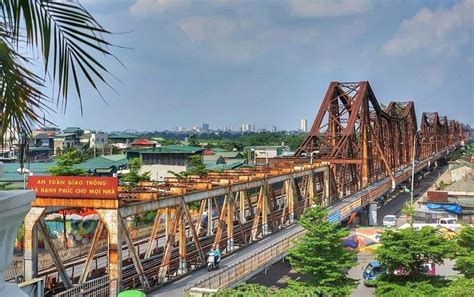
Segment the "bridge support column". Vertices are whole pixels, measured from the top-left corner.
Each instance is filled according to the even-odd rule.
[[[370,203],[368,206],[368,222],[370,226],[376,226],[377,224],[377,203]]]
[[[120,215],[118,209],[96,209],[97,212],[101,219],[106,225],[108,233],[108,260],[109,288],[109,296],[117,296],[121,290],[122,280],[122,233],[119,228],[120,220]]]
[[[323,173],[323,179],[324,183],[323,188],[323,197],[322,206],[329,206],[331,202],[330,199],[330,171],[329,166],[326,166],[326,167]]]
[[[171,220],[170,222],[171,216],[171,210],[170,208],[166,208],[165,213],[166,213],[165,220],[165,236],[166,240],[168,240],[171,227]]]
[[[245,191],[240,191],[239,194],[239,217],[240,221],[242,224],[246,222],[245,213]]]
[[[184,217],[180,215],[179,220],[179,263],[178,274],[183,274],[187,272],[186,250],[186,232],[185,228]],[[193,228],[192,224],[191,226],[190,224],[190,228]]]
[[[207,232],[207,236],[209,236],[213,235],[213,213],[212,198],[208,198],[207,201],[207,209],[208,217]]]
[[[288,223],[291,224],[294,222],[294,201],[295,195],[292,181],[290,180],[289,180],[285,183],[287,183],[287,193],[288,213]]]
[[[230,252],[234,249],[234,230],[233,226],[234,218],[234,209],[235,205],[234,204],[233,193],[229,192],[228,196],[227,213],[226,219],[227,233],[227,251]]]
[[[268,200],[269,198],[267,184],[265,184],[263,193],[262,206],[261,204],[262,212],[262,237],[267,235],[268,233]]]
[[[30,280],[37,277],[38,269],[38,261],[37,257],[38,255],[37,236],[38,232],[36,224],[46,208],[42,207],[32,207],[26,216],[24,222],[25,229],[24,242],[24,274],[25,280]]]

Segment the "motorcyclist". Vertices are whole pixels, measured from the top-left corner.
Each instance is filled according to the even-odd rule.
[[[213,244],[210,251],[209,250],[208,255],[214,255],[214,264],[217,268],[218,261],[219,262],[221,257],[221,253],[218,247],[218,245],[214,244]]]

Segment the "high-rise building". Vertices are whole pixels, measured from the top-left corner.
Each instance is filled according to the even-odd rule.
[[[202,130],[205,131],[209,131],[209,124],[205,123],[203,123],[202,126]]]
[[[300,122],[300,131],[303,132],[307,132],[307,120],[306,118],[302,118]]]

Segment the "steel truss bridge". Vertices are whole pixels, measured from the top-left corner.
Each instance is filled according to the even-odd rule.
[[[162,182],[147,182],[135,187],[121,187],[116,199],[36,198],[25,220],[24,259],[24,278],[28,280],[38,277],[56,278],[57,282],[56,296],[116,296],[122,289],[139,287],[146,291],[172,281],[205,265],[205,255],[213,244],[217,244],[227,254],[293,224],[306,209],[317,204],[328,207],[330,221],[341,222],[346,220],[368,204],[411,177],[411,161],[416,160],[416,173],[432,165],[466,140],[465,127],[460,123],[440,116],[435,112],[422,114],[420,130],[417,127],[414,102],[391,102],[385,107],[379,104],[368,82],[356,82],[331,82],[307,138],[297,150],[294,157],[270,159],[265,166],[209,173],[205,176],[189,176],[185,178],[168,178]],[[63,262],[49,235],[44,217],[48,214],[62,209],[92,207],[100,217],[88,254]],[[126,222],[127,217],[156,211],[156,218],[149,237],[133,240]],[[53,267],[38,272],[37,232],[41,232],[54,263]],[[203,227],[201,218],[206,211],[209,224]],[[106,249],[99,247],[105,235]],[[200,210],[194,212],[189,209],[191,204]]]

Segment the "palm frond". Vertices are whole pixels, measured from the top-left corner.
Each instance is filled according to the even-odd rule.
[[[72,84],[79,98],[82,113],[81,75],[100,95],[98,81],[109,85],[105,76],[110,72],[99,60],[98,56],[113,56],[108,48],[112,45],[105,38],[110,32],[104,29],[87,10],[76,1],[67,2],[55,0],[1,0],[0,6],[5,26],[13,42],[18,42],[23,31],[27,43],[40,51],[44,61],[45,73],[51,73],[58,98],[65,111],[70,91],[68,85]]]
[[[1,134],[5,135],[8,130],[17,132],[22,131],[29,131],[30,127],[33,122],[39,123],[42,119],[38,115],[36,111],[48,109],[49,98],[42,93],[41,89],[44,85],[44,80],[32,72],[24,66],[27,62],[22,56],[15,51],[11,44],[2,37],[0,37],[0,90]]]

